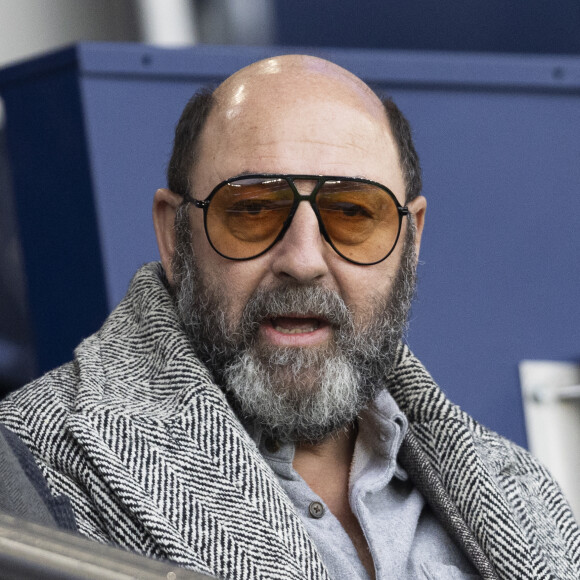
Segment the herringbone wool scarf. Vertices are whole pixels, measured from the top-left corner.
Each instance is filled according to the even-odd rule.
[[[159,264],[148,264],[135,275],[127,295],[98,332],[81,343],[72,362],[31,383],[0,404],[0,420],[21,437],[33,453],[54,494],[70,497],[80,532],[90,538],[119,545],[158,558],[168,558],[193,569],[229,579],[326,579],[329,575],[288,498],[207,371],[196,358],[178,322]],[[451,535],[471,559],[484,579],[580,579],[580,538],[578,527],[559,489],[546,471],[527,452],[488,430],[450,403],[407,347],[401,345],[396,366],[388,381],[388,388],[409,421],[409,430],[401,452],[401,462]]]

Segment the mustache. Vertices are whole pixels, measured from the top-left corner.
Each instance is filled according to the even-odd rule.
[[[337,329],[347,329],[354,328],[352,313],[344,301],[336,291],[317,285],[302,286],[296,285],[285,285],[273,288],[256,290],[249,299],[243,311],[239,326],[242,334],[247,337],[255,335],[258,331],[260,324],[266,320],[279,317],[295,315],[322,319]]]

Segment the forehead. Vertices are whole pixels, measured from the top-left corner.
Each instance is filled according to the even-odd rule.
[[[290,66],[277,66],[265,60],[256,67],[243,70],[226,81],[216,92],[216,103],[203,130],[199,144],[199,162],[193,179],[196,189],[206,191],[221,180],[246,172],[271,173],[296,173],[359,176],[382,182],[394,191],[403,193],[404,187],[398,161],[398,154],[382,104],[364,83],[343,69],[315,59],[313,66],[292,62]]]

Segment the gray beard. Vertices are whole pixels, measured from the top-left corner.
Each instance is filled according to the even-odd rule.
[[[352,424],[359,414],[385,385],[385,380],[393,367],[400,342],[407,327],[407,318],[415,292],[416,282],[415,226],[409,217],[400,266],[388,296],[376,298],[374,304],[356,320],[338,293],[317,285],[287,284],[270,289],[256,290],[246,305],[239,321],[227,321],[228,299],[224,289],[211,287],[202,277],[193,255],[187,203],[179,208],[176,220],[176,249],[173,260],[174,298],[180,319],[197,354],[224,389],[234,409],[244,422],[254,422],[269,435],[282,440],[315,443]],[[305,348],[275,347],[259,344],[258,331],[262,321],[289,313],[315,315],[329,321],[333,330],[333,339],[326,346]]]

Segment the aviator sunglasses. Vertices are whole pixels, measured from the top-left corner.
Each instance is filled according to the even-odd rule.
[[[309,175],[251,174],[228,179],[217,185],[205,200],[196,200],[186,194],[185,199],[204,211],[204,226],[209,243],[218,254],[230,260],[247,260],[255,258],[270,250],[284,235],[289,228],[300,202],[309,202],[316,216],[322,236],[342,258],[359,265],[371,265],[381,262],[391,254],[399,238],[403,217],[409,214],[408,207],[400,205],[394,194],[384,185],[370,180],[348,177]],[[314,185],[310,195],[299,194],[295,183],[305,181]]]

